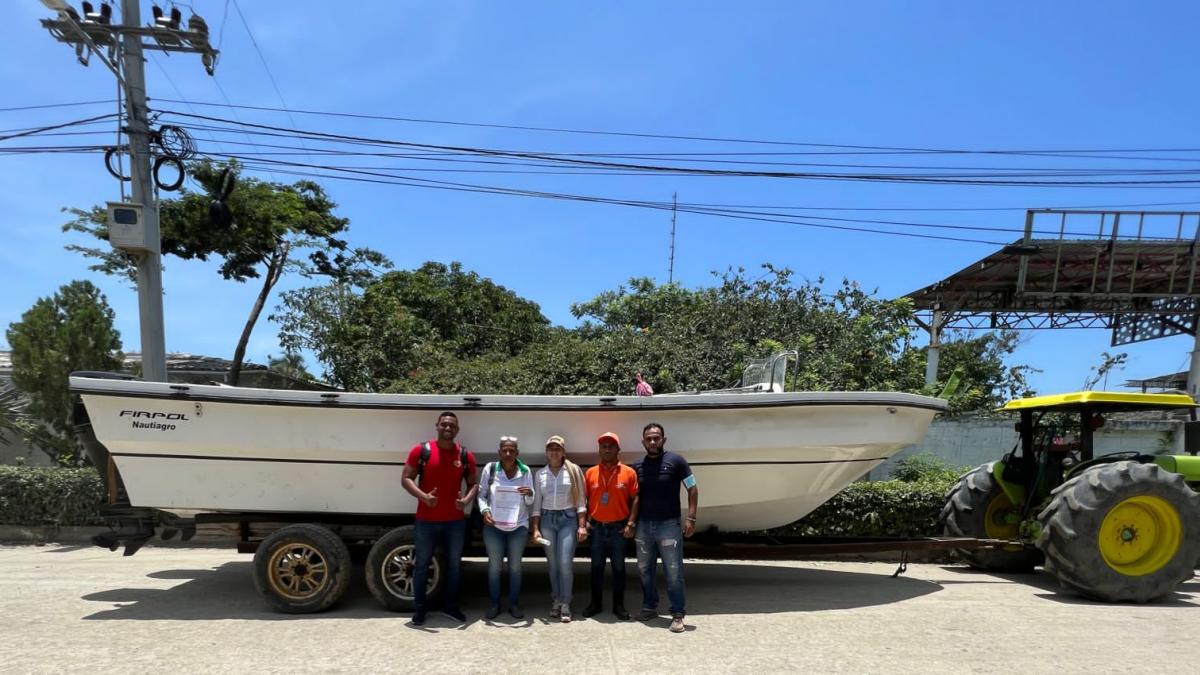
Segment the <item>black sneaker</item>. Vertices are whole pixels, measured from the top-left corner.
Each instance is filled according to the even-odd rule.
[[[583,617],[591,617],[599,613],[602,609],[600,605],[596,604],[589,604],[583,609],[581,613]]]
[[[494,605],[489,608],[485,614],[485,618],[488,620],[492,620],[496,618],[500,613],[501,609],[498,605]]]
[[[631,614],[623,607],[618,606],[613,608],[613,613],[619,620],[623,621],[627,621],[631,619]]]
[[[423,610],[416,610],[413,615],[411,619],[411,623],[415,626],[424,626],[426,622],[426,612]]]
[[[524,619],[524,613],[518,605],[513,605],[509,607],[509,612],[512,617],[516,619]]]
[[[456,608],[447,608],[442,611],[443,615],[453,620],[458,623],[466,623],[466,616],[459,610]]]

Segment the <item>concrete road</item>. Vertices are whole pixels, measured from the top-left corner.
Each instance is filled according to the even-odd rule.
[[[251,576],[251,558],[227,550],[146,548],[130,559],[89,546],[0,546],[0,672],[135,672],[424,671],[433,672],[808,672],[889,673],[1056,672],[1196,672],[1195,644],[1200,634],[1200,580],[1184,584],[1173,600],[1153,606],[1105,605],[1060,595],[1046,575],[999,576],[934,565],[912,565],[900,579],[889,578],[895,566],[885,563],[687,561],[688,632],[669,634],[665,617],[651,624],[617,621],[609,614],[565,625],[544,620],[549,592],[543,560],[526,562],[526,620],[485,621],[485,568],[479,560],[467,561],[464,606],[470,623],[456,627],[436,615],[423,630],[411,626],[406,615],[387,614],[372,600],[358,576],[347,596],[328,613],[293,617],[270,612],[256,595]],[[582,600],[587,564],[577,563],[576,597]],[[635,587],[626,594],[630,608],[637,608],[641,590]]]

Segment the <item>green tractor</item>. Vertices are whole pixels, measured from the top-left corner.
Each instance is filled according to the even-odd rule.
[[[1147,602],[1168,598],[1180,583],[1192,577],[1200,556],[1200,459],[1196,456],[1147,455],[1129,451],[1093,457],[1094,431],[1103,424],[1105,413],[1156,410],[1190,410],[1194,421],[1196,403],[1187,395],[1084,392],[1012,400],[1001,410],[1019,413],[1019,446],[1000,460],[980,466],[962,476],[948,494],[942,515],[946,536],[1009,540],[1013,543],[1005,548],[958,550],[959,555],[977,569],[1004,572],[1028,572],[1041,563],[1065,588],[1084,596],[1104,601]]]

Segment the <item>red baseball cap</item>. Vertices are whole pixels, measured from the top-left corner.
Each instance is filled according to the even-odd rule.
[[[610,440],[618,446],[619,449],[620,445],[620,440],[618,435],[614,432],[607,432],[598,437],[597,442],[600,443],[607,439]]]

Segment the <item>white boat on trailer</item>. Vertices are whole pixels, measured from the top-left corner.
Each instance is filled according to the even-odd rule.
[[[795,522],[904,447],[921,442],[934,415],[947,407],[943,399],[904,393],[874,392],[783,392],[779,380],[736,390],[646,397],[610,396],[403,395],[279,390],[146,382],[92,373],[72,375],[70,383],[84,410],[77,410],[77,424],[94,464],[102,469],[110,502],[103,512],[118,529],[97,539],[98,544],[132,553],[160,529],[164,536],[193,533],[197,522],[241,522],[244,534],[266,537],[240,550],[258,549],[256,580],[265,597],[283,611],[315,611],[337,600],[336,575],[326,574],[319,593],[298,592],[290,540],[277,542],[280,553],[263,553],[281,533],[321,525],[329,534],[324,543],[343,540],[391,548],[368,556],[367,579],[373,593],[391,609],[403,609],[411,598],[411,525],[417,502],[399,486],[408,448],[432,437],[437,414],[448,409],[460,417],[459,441],[483,462],[495,460],[499,435],[519,436],[526,462],[540,464],[543,440],[554,433],[566,437],[570,456],[585,466],[596,462],[596,437],[613,430],[624,440],[622,460],[630,463],[643,455],[639,440],[643,426],[651,421],[665,426],[669,448],[688,458],[702,491],[697,530],[737,532],[766,529]],[[342,556],[310,541],[302,550],[326,562]]]

